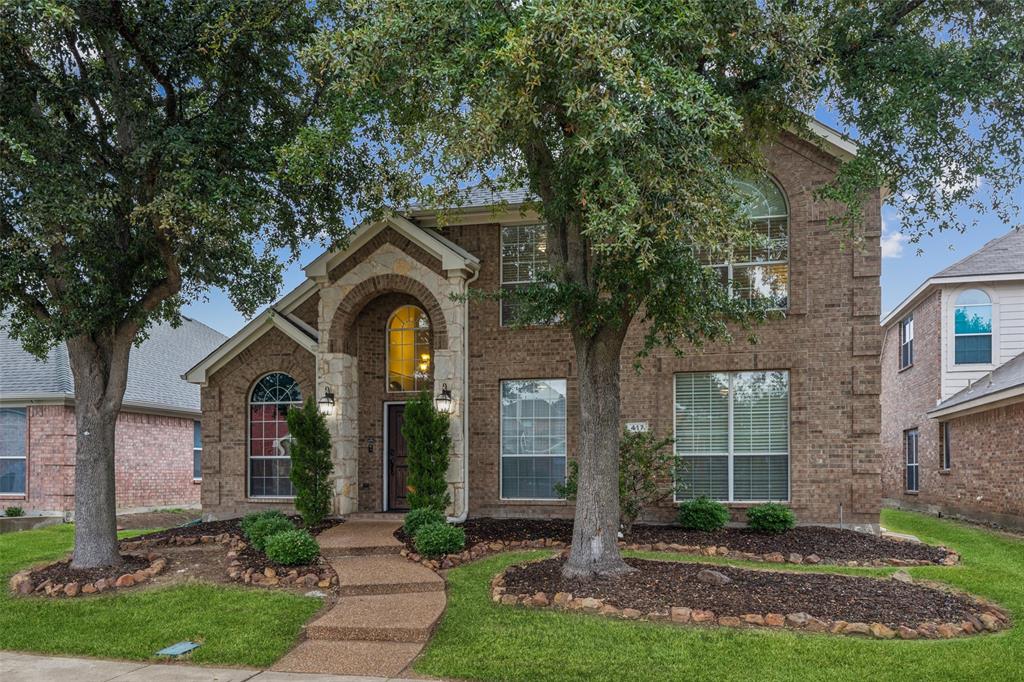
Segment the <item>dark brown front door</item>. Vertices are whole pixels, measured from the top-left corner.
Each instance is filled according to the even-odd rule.
[[[387,451],[388,483],[388,509],[394,511],[403,511],[409,509],[407,498],[407,480],[408,470],[406,444],[401,430],[404,419],[405,404],[389,404],[385,406],[386,411]]]

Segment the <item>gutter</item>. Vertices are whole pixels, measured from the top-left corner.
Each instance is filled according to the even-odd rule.
[[[462,523],[468,518],[470,485],[469,484],[469,409],[469,318],[469,287],[480,276],[480,270],[478,269],[465,283],[466,298],[464,302],[465,311],[464,336],[464,379],[462,400],[463,404],[463,477],[464,485],[463,508],[458,515],[448,520],[453,523]]]

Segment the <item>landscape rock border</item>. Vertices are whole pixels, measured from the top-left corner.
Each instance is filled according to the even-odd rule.
[[[681,545],[672,543],[637,544],[619,541],[620,549],[637,551],[678,553],[705,556],[715,556],[761,563],[821,565],[831,565],[851,567],[955,566],[960,562],[960,555],[944,546],[939,548],[947,552],[946,557],[938,564],[928,560],[902,559],[886,559],[834,561],[811,554],[806,556],[795,553],[785,554],[778,552],[760,554],[730,550],[724,546]],[[565,549],[568,545],[564,542],[548,538],[535,540],[482,542],[458,554],[449,554],[436,559],[430,559],[406,548],[401,551],[401,555],[434,570],[444,570],[497,553],[533,549]]]
[[[630,608],[620,608],[593,597],[577,598],[567,592],[523,594],[506,593],[504,581],[508,566],[491,580],[491,599],[495,604],[579,612],[621,619],[670,623],[682,625],[702,625],[738,628],[786,629],[814,633],[851,636],[888,640],[946,639],[988,632],[997,632],[1008,628],[1012,625],[1009,612],[999,606],[971,597],[980,611],[959,623],[922,622],[916,628],[901,626],[895,629],[881,623],[848,622],[841,620],[822,620],[805,613],[749,613],[738,616],[720,616],[709,610],[674,605],[667,611],[644,612]]]
[[[128,573],[124,573],[115,578],[103,578],[88,582],[71,581],[66,583],[58,583],[48,579],[37,583],[33,581],[32,574],[37,569],[26,569],[15,574],[10,580],[10,588],[13,593],[24,596],[32,595],[59,598],[70,598],[129,588],[147,582],[166,569],[168,561],[165,557],[152,552],[146,555],[138,554],[130,555],[146,559],[149,563],[148,567]]]

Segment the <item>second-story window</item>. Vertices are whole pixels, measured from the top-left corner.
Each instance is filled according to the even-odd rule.
[[[501,227],[501,287],[503,292],[512,292],[519,288],[537,281],[542,273],[548,269],[547,242],[547,227],[543,223],[533,225],[510,225]],[[501,302],[501,326],[515,324],[517,306],[514,297],[504,297]]]
[[[904,369],[913,365],[913,343],[914,333],[913,316],[910,315],[899,322],[900,342],[900,348],[899,369]]]
[[[954,361],[955,365],[974,364],[990,364],[992,360],[992,301],[985,292],[978,289],[970,289],[960,293],[956,300],[954,316]]]

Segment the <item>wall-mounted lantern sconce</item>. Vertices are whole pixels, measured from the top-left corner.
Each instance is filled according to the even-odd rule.
[[[333,392],[329,389],[325,389],[324,395],[317,402],[320,414],[327,416],[333,414],[335,403],[335,398]]]
[[[452,392],[448,389],[447,384],[443,384],[441,392],[435,399],[435,405],[438,412],[449,415],[453,412],[454,402]]]

